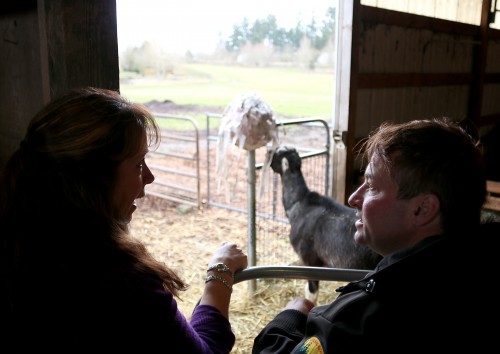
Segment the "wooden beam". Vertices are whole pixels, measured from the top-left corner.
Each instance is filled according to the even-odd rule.
[[[487,180],[487,187],[488,195],[485,203],[483,207],[490,210],[500,211],[500,182],[496,181],[493,181],[489,180],[488,182]]]
[[[460,73],[433,73],[429,74],[417,73],[358,73],[358,89],[390,88],[405,87],[443,86],[470,85],[474,79],[474,74]]]
[[[489,40],[488,39],[489,23],[491,4],[491,0],[483,0],[481,12],[480,33],[479,39],[480,41],[480,45],[474,48],[474,54],[472,72],[474,79],[471,84],[469,94],[468,118],[477,125],[481,116],[484,91],[485,69],[487,65],[487,57]]]
[[[436,32],[455,35],[476,36],[480,35],[478,26],[430,17],[385,9],[368,6],[362,6],[362,22],[398,26],[405,28],[425,29]]]
[[[500,182],[496,181],[488,180],[487,183],[487,191],[491,194],[496,194],[500,195]]]
[[[48,73],[46,78],[47,82],[44,86],[50,88],[49,98],[56,96],[72,88],[86,86],[91,86],[110,89],[119,91],[119,71],[116,8],[116,0],[89,0],[85,1],[63,0],[38,0],[41,42],[46,44],[42,49]]]

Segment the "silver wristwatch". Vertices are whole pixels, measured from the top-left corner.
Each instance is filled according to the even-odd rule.
[[[216,264],[209,265],[207,269],[207,272],[213,270],[215,270],[220,273],[225,272],[229,273],[232,277],[233,275],[233,274],[231,270],[228,266],[223,263],[214,263]]]

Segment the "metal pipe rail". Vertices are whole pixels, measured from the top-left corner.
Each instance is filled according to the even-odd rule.
[[[296,279],[316,280],[325,281],[343,281],[348,282],[362,279],[370,270],[347,269],[341,268],[311,267],[309,266],[251,266],[235,274],[234,279],[234,284],[244,281],[262,278]]]

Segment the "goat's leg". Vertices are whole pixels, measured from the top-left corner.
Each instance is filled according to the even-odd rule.
[[[315,280],[310,280],[306,283],[305,292],[305,298],[311,301],[315,304],[317,303],[318,294],[319,290],[319,281]]]

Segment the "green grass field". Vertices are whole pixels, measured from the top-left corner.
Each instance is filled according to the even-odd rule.
[[[155,77],[126,79],[131,76],[126,73],[121,74],[122,82],[120,86],[121,93],[132,101],[144,103],[154,100],[162,101],[170,100],[177,104],[191,104],[225,108],[238,95],[246,93],[256,93],[272,107],[275,116],[288,117],[318,117],[329,120],[332,113],[334,79],[333,70],[318,70],[314,71],[296,68],[271,68],[230,66],[207,64],[181,64],[175,68],[174,74],[162,79]]]

